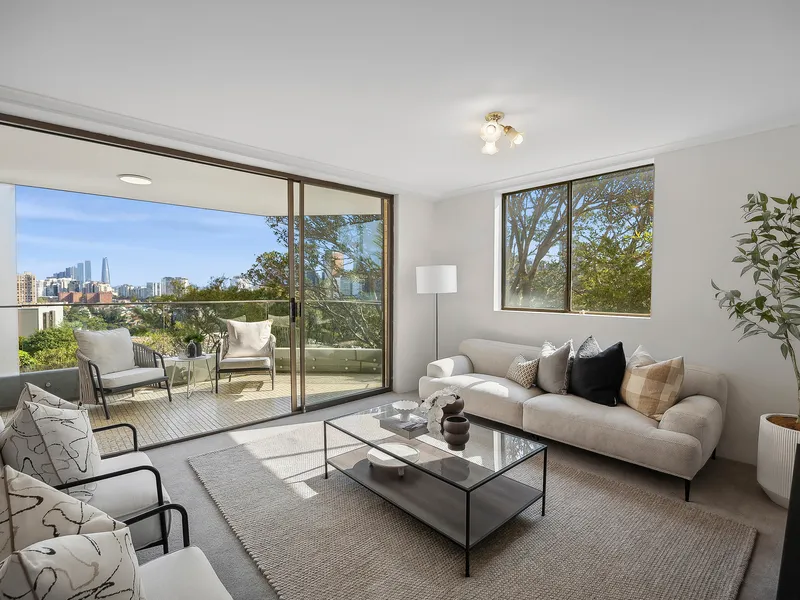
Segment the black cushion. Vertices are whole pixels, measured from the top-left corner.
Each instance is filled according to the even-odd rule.
[[[572,368],[570,384],[570,392],[596,403],[616,407],[627,363],[621,341],[596,354],[588,356],[576,354]]]

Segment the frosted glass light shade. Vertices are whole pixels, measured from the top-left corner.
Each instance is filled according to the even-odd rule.
[[[447,293],[453,293],[457,292],[457,267],[454,265],[432,265],[430,266],[420,266],[416,267],[416,273],[417,293],[422,294]]]

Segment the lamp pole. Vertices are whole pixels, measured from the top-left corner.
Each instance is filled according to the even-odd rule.
[[[435,359],[438,360],[439,358],[439,333],[438,328],[439,330],[438,321],[438,293],[434,293],[435,299]]]

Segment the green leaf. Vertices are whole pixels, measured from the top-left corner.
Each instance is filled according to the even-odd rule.
[[[788,348],[787,344],[783,343],[782,345],[781,343],[781,351],[784,359],[786,359],[788,355]]]
[[[737,263],[742,263],[747,262],[747,259],[743,256],[737,256],[732,259],[732,262]]]

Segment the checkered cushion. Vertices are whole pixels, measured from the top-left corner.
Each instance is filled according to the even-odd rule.
[[[643,347],[639,346],[627,363],[621,390],[621,396],[624,402],[637,411],[660,422],[665,411],[677,403],[680,391],[684,378],[684,361],[682,356],[661,362],[656,362]]]
[[[538,370],[539,360],[538,358],[531,360],[520,354],[514,360],[509,368],[506,377],[525,388],[530,388],[535,384]]]

